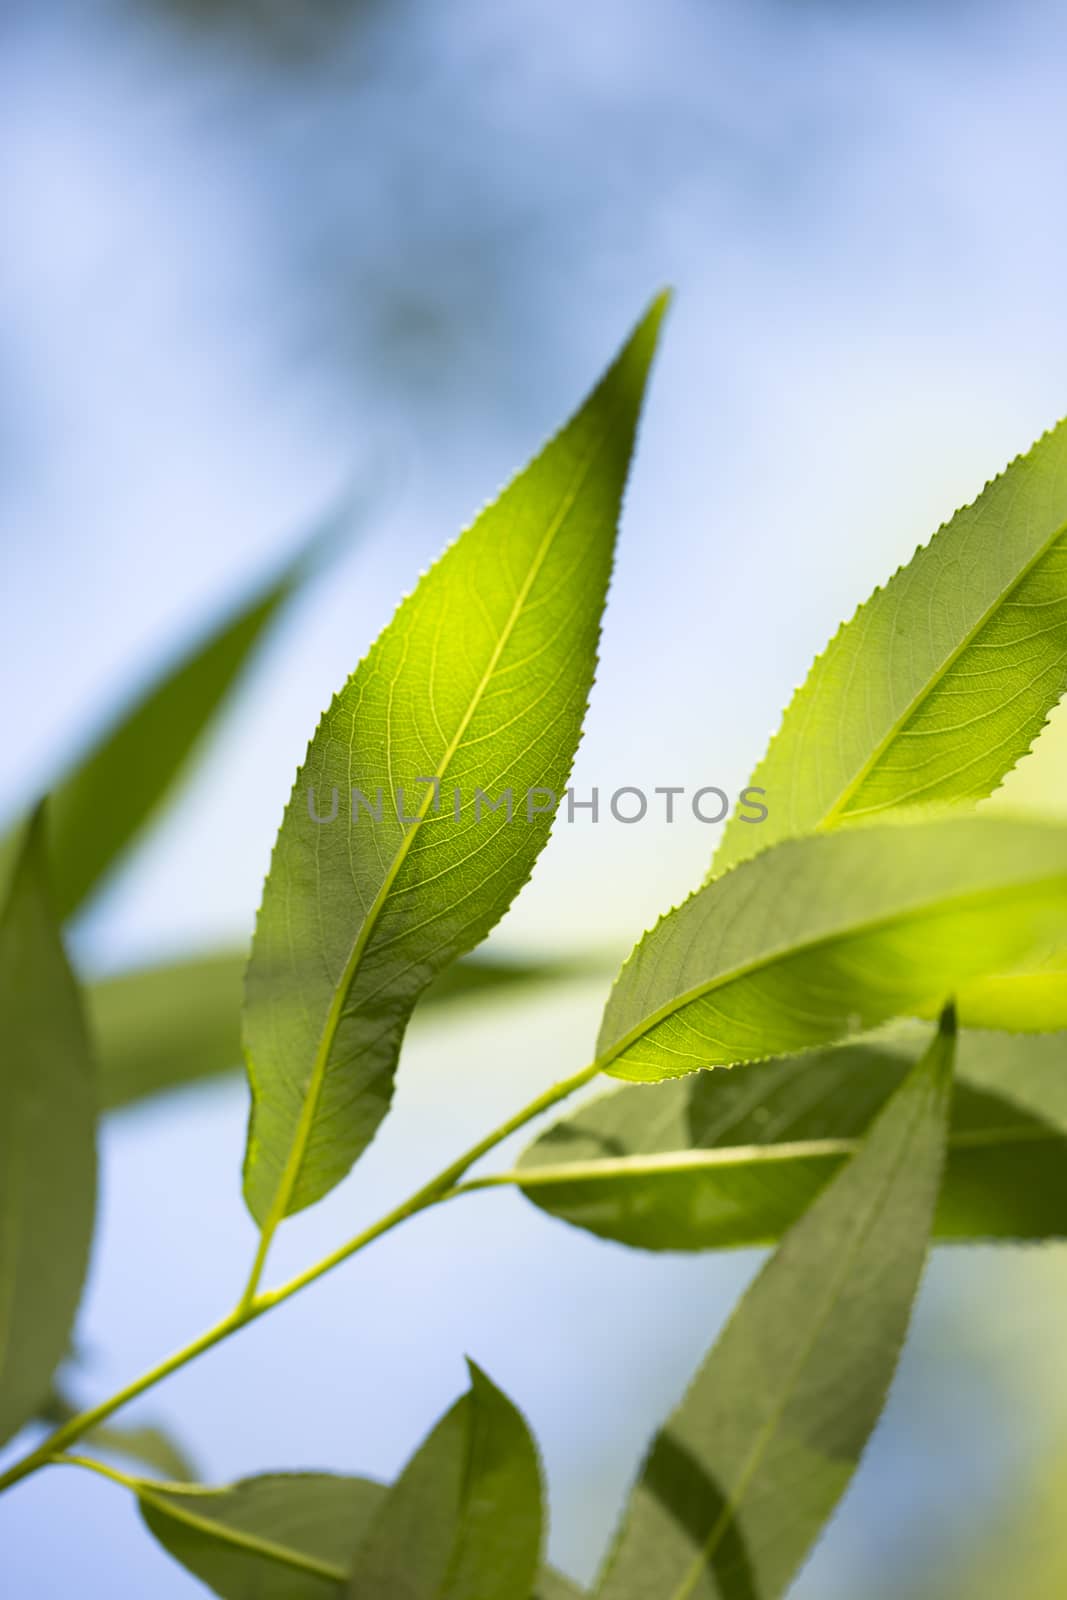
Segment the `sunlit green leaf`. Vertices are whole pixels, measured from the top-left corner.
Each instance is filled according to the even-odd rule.
[[[352,1600],[524,1600],[531,1592],[539,1567],[542,1527],[540,1470],[535,1446],[521,1414],[475,1365],[470,1364],[471,1388],[439,1422],[410,1461],[374,1517],[356,1553],[347,1591]]]
[[[514,1173],[497,1179],[520,1182],[528,1198],[547,1212],[604,1238],[651,1250],[695,1250],[775,1243],[854,1152],[874,1117],[903,1080],[915,1052],[911,1043],[856,1044],[693,1076],[655,1086],[630,1085],[598,1099],[554,1125],[527,1150]],[[961,1037],[945,1174],[934,1223],[934,1236],[943,1240],[1067,1238],[1067,1040],[964,1033]]]
[[[898,1360],[924,1261],[941,1174],[951,1081],[953,1039],[947,1025],[874,1121],[860,1148],[795,1224],[739,1304],[676,1412],[653,1442],[596,1595],[608,1600],[779,1600],[846,1489],[883,1406]]]
[[[1040,1034],[1067,1030],[1067,951],[1061,949],[1022,970],[995,974],[960,986],[957,998],[961,1026]],[[920,1015],[931,1015],[931,1008],[923,1008]]]
[[[49,1391],[53,1372],[66,1353],[85,1275],[93,1227],[96,1173],[94,1076],[78,992],[64,953],[47,880],[45,820],[40,810],[27,828],[0,917],[0,1379],[0,1444],[34,1415]]]
[[[195,749],[280,610],[311,572],[352,512],[347,506],[314,535],[275,580],[231,611],[210,632],[155,679],[90,746],[52,788],[49,803],[50,867],[57,907],[63,919],[74,913],[100,884],[186,770]]]
[[[975,502],[961,511],[839,630],[798,690],[751,782],[766,791],[767,819],[754,826],[737,813],[726,826],[714,864],[719,872],[778,840],[901,806],[972,800],[988,795],[1030,746],[1067,686],[1067,423],[1061,423],[986,488]]]
[[[263,1475],[218,1490],[144,1483],[139,1486],[139,1503],[146,1525],[169,1553],[223,1600],[341,1600],[351,1554],[386,1494],[381,1486],[365,1479],[308,1473]]]
[[[1058,824],[960,816],[935,820],[854,828],[784,842],[706,885],[645,936],[623,968],[606,1007],[597,1054],[607,1071],[635,1081],[654,1081],[709,1066],[727,1065],[830,1043],[945,997],[966,981],[1009,968],[1048,948],[1062,933],[1067,913],[1067,828]]]
[[[550,830],[553,801],[566,785],[591,685],[619,512],[641,400],[663,310],[658,300],[578,415],[423,577],[324,716],[300,770],[272,858],[248,972],[244,1040],[254,1099],[244,1189],[252,1214],[265,1228],[323,1196],[343,1177],[368,1143],[388,1109],[402,1035],[416,1000],[436,975],[485,936],[525,882]],[[487,810],[479,791],[498,803],[510,791],[514,810]],[[375,808],[381,791],[381,821],[351,797],[354,788]]]
[[[243,951],[224,951],[127,972],[86,986],[87,1005],[99,1062],[100,1109],[113,1109],[174,1088],[239,1069],[241,1058],[240,1013],[247,956]],[[474,954],[445,969],[419,999],[415,1019],[444,1005],[525,992],[528,987],[584,977],[602,968],[599,960],[501,957]]]

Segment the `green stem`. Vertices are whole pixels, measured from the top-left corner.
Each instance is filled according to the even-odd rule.
[[[260,1314],[259,1310],[251,1310],[241,1315],[231,1314],[188,1345],[145,1373],[104,1402],[75,1416],[58,1428],[34,1450],[0,1477],[0,1491],[6,1489],[50,1462],[56,1454],[108,1419],[118,1410],[226,1338]]]
[[[262,1294],[254,1304],[263,1309],[280,1303],[318,1279],[397,1225],[432,1205],[446,1201],[465,1191],[456,1187],[471,1166],[511,1134],[591,1081],[600,1071],[600,1062],[594,1062],[575,1075],[556,1084],[475,1145],[402,1204],[337,1250],[275,1290]]]
[[[75,1466],[96,1474],[134,1493],[142,1504],[157,1509],[173,1521],[234,1548],[336,1585],[343,1583],[348,1575],[344,1568],[199,1515],[195,1508],[199,1497],[212,1498],[212,1492],[185,1485],[160,1485],[128,1475],[89,1457],[71,1454],[60,1454],[53,1458],[53,1464]]]
[[[597,1060],[574,1075],[555,1084],[455,1160],[408,1199],[330,1255],[276,1289],[249,1297],[247,1291],[235,1310],[201,1336],[100,1404],[70,1419],[0,1477],[0,1493],[53,1461],[55,1457],[121,1408],[267,1312],[287,1300],[380,1237],[418,1213],[465,1191],[455,1187],[472,1165],[510,1135],[590,1082],[600,1072],[600,1064]]]
[[[74,1466],[94,1473],[135,1493],[139,1492],[141,1485],[138,1479],[106,1464],[88,1457],[72,1454],[57,1454],[53,1459],[53,1464]]]

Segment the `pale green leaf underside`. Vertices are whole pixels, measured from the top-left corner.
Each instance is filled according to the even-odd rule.
[[[967,981],[1012,968],[1061,941],[1067,915],[1067,828],[1057,824],[966,816],[854,828],[785,841],[706,885],[644,937],[622,970],[609,999],[598,1040],[598,1058],[609,1073],[636,1081],[655,1081],[706,1067],[753,1060],[834,1042],[946,997]]]
[[[521,1183],[527,1197],[548,1213],[603,1238],[649,1250],[695,1250],[757,1246],[776,1242],[844,1163],[910,1067],[915,1045],[895,1042],[847,1045],[810,1054],[704,1073],[655,1086],[629,1085],[600,1098],[550,1128],[532,1144],[508,1179]],[[1067,1038],[1023,1038],[1002,1034],[960,1034],[945,1174],[934,1221],[934,1236],[942,1241],[1067,1238]]]
[[[0,1377],[0,1445],[36,1414],[50,1389],[53,1372],[66,1353],[86,1271],[93,1228],[96,1177],[94,1076],[78,992],[64,953],[47,882],[45,823],[38,811],[19,850],[0,921]]]
[[[952,1038],[940,1032],[929,1052],[888,1101],[857,1151],[797,1222],[744,1296],[674,1415],[652,1445],[597,1595],[607,1600],[779,1600],[846,1488],[885,1403],[925,1259],[943,1159],[951,1072]]]
[[[388,1108],[402,1035],[416,999],[438,973],[484,938],[526,880],[552,825],[548,811],[527,821],[526,792],[537,787],[562,793],[579,737],[592,678],[620,506],[644,386],[664,307],[656,302],[598,388],[566,427],[425,575],[323,717],[299,774],[272,857],[247,978],[244,1042],[254,1101],[245,1172],[245,1197],[257,1222],[272,1222],[319,1199],[343,1177],[368,1143]],[[475,819],[476,787],[495,799],[510,787],[517,811],[510,825],[502,808]],[[380,824],[348,803],[353,787],[384,806]],[[312,787],[318,814],[329,816],[334,788],[341,806],[335,823],[316,823],[308,813]],[[407,815],[423,815],[418,826],[402,824],[393,801],[401,790]],[[432,810],[430,777],[441,782],[441,811]],[[458,821],[452,803],[457,788],[462,796]]]
[[[240,1013],[247,953],[235,949],[223,951],[127,972],[87,986],[86,995],[91,1029],[98,1055],[101,1110],[109,1110],[241,1068]],[[530,986],[590,975],[593,961],[483,956],[475,953],[444,971],[420,997],[415,1019],[441,1005],[520,993]]]
[[[436,1425],[389,1492],[362,1539],[352,1565],[347,1592],[351,1600],[521,1600],[530,1595],[539,1567],[542,1527],[540,1469],[535,1446],[521,1414],[475,1365],[470,1364],[471,1388]]]
[[[718,873],[780,839],[899,807],[971,800],[989,795],[1030,746],[1067,686],[1067,423],[1058,425],[963,509],[840,629],[797,692],[751,782],[767,791],[768,819],[756,827],[727,823],[713,868]]]
[[[312,1473],[265,1475],[216,1489],[145,1483],[140,1486],[139,1505],[148,1528],[169,1553],[223,1600],[337,1600],[341,1600],[352,1552],[387,1493],[383,1486],[365,1479]]]

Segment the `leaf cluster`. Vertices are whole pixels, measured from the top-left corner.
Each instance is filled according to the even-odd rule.
[[[111,1421],[125,1405],[427,1207],[510,1185],[552,1218],[629,1248],[691,1252],[762,1245],[772,1252],[646,1453],[591,1593],[601,1600],[774,1600],[785,1594],[850,1483],[888,1397],[931,1243],[1067,1237],[1067,1096],[1060,1058],[1067,1021],[1067,826],[978,808],[1030,748],[1067,685],[1067,424],[1052,431],[987,487],[860,608],[817,659],[750,780],[767,798],[763,824],[728,821],[707,880],[638,941],[609,991],[592,1059],[488,1134],[401,1205],[283,1285],[263,1283],[277,1229],[344,1180],[388,1114],[410,1019],[493,990],[513,996],[584,968],[560,958],[500,961],[477,951],[534,870],[582,734],[640,409],[666,303],[659,298],[576,414],[422,578],[325,710],[298,771],[273,852],[250,954],[226,950],[84,984],[72,970],[61,933],[159,812],[272,620],[304,581],[325,535],[157,681],[7,835],[0,930],[0,1445],[36,1422],[53,1429],[0,1477],[5,1490],[45,1465],[76,1464],[131,1491],[153,1538],[211,1592],[231,1600],[574,1600],[579,1588],[546,1565],[546,1499],[537,1445],[520,1410],[472,1360],[468,1386],[389,1486],[356,1476],[274,1473],[210,1488],[161,1431]],[[243,1059],[252,1093],[243,1188],[258,1240],[248,1279],[223,1321],[112,1397],[79,1412],[55,1378],[70,1346],[93,1233],[98,1119],[137,1100],[231,1070]],[[478,1167],[500,1141],[600,1077],[623,1081],[541,1130],[511,1170]],[[519,815],[481,802],[506,790],[543,791],[553,802]],[[339,810],[326,826],[312,796],[357,790],[380,805]]]

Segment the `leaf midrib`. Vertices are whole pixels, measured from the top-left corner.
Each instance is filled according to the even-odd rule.
[[[997,899],[1016,890],[1025,890],[1028,894],[1061,881],[1067,888],[1067,872],[1060,872],[1024,880],[1020,883],[947,896],[853,924],[761,955],[727,970],[664,1003],[597,1058],[600,1069],[605,1070],[634,1044],[672,1016],[709,994],[756,973],[833,944],[879,931],[927,914]],[[765,1058],[743,1057],[746,1062]],[[940,998],[939,994],[930,994],[929,1000]],[[676,1076],[686,1076],[691,1069]]]
[[[174,1495],[181,1494],[195,1498],[198,1492],[195,1488],[168,1490],[164,1496],[139,1481],[137,1489],[138,1498],[163,1514],[208,1536],[299,1571],[339,1584],[344,1582],[348,1575],[346,1570],[333,1564],[213,1520],[174,1504]],[[205,1495],[215,1492],[207,1489]]]
[[[1067,522],[1063,522],[1044,542],[1008,585],[990,604],[927,681],[919,688],[876,746],[815,826],[818,830],[829,829],[843,815],[850,802],[911,718],[946,677],[956,663],[1015,591],[1046,558],[1055,546],[1067,533]]]
[[[650,1153],[625,1157],[609,1157],[570,1164],[548,1164],[514,1169],[481,1181],[514,1184],[524,1188],[545,1187],[647,1175],[652,1176],[763,1163],[784,1162],[855,1155],[864,1140],[861,1134],[853,1137],[828,1138]],[[948,1147],[954,1149],[998,1148],[1018,1144],[1065,1142],[1067,1134],[1047,1124],[1023,1124],[1015,1126],[962,1130],[948,1136]]]
[[[445,750],[417,813],[417,822],[407,829],[381,886],[355,938],[333,996],[314,1059],[310,1081],[286,1165],[262,1229],[268,1238],[286,1214],[300,1175],[325,1082],[329,1060],[347,996],[383,908],[410,849],[420,825],[458,749],[499,662],[560,528],[571,510],[597,457],[610,435],[610,427],[605,427],[589,450],[539,546],[486,667],[456,731]]]

